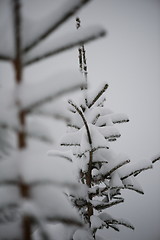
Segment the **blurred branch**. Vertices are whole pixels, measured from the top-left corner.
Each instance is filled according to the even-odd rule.
[[[29,130],[23,129],[23,133],[27,136],[25,137],[28,137],[41,141],[48,143],[53,143],[53,139],[49,138],[51,137],[48,137],[47,133],[46,135],[38,135],[34,132],[32,132]],[[1,123],[0,124],[0,128],[5,129],[9,129],[17,133],[19,132],[19,128],[17,126],[13,126],[3,123],[5,124]]]
[[[0,60],[5,61],[13,61],[13,60],[10,56],[2,55],[0,53]]]
[[[80,0],[78,1],[68,1],[64,7],[59,14],[57,14],[57,18],[55,22],[49,25],[44,31],[39,34],[39,36],[34,39],[29,45],[24,48],[24,52],[28,52],[30,50],[38,44],[44,39],[51,33],[53,32],[61,25],[79,9],[83,6],[88,2],[91,0]],[[53,15],[53,19],[55,16],[56,15]],[[64,11],[63,14],[61,12]]]
[[[29,57],[30,53],[31,55],[34,53],[30,52],[28,53],[28,57],[26,54],[25,58],[28,60],[24,60],[24,66],[27,66],[33,63],[37,62],[46,58],[57,54],[74,47],[78,45],[86,43],[96,39],[105,35],[106,33],[104,29],[99,27],[97,28],[98,29],[89,27],[85,29],[82,29],[78,34],[74,32],[68,36],[68,34],[62,38],[62,36],[55,44],[53,40],[53,47],[52,49],[48,49],[49,50],[44,53],[42,53],[37,55],[37,50],[34,57]],[[47,42],[46,45],[46,50],[47,48],[48,46]],[[40,53],[41,49],[39,46],[39,51]],[[61,40],[66,39],[64,42]],[[54,45],[56,46],[54,49]],[[34,49],[33,50],[34,52]]]
[[[39,100],[35,102],[29,106],[24,107],[25,114],[26,113],[27,113],[31,112],[34,108],[38,107],[43,104],[55,99],[58,98],[67,93],[70,92],[74,91],[81,86],[83,85],[81,84],[79,84],[79,85],[71,87],[67,89],[63,89],[58,92],[55,94],[51,96],[47,96],[43,99]]]

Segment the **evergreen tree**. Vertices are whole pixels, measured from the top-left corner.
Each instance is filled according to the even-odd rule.
[[[95,92],[90,92],[87,86],[87,65],[84,45],[83,44],[78,48],[79,56],[79,64],[80,70],[86,82],[86,87],[82,87],[82,97],[77,101],[68,100],[71,120],[68,124],[69,130],[67,134],[61,139],[61,145],[72,149],[73,157],[73,163],[76,167],[77,171],[77,178],[81,186],[76,192],[69,191],[68,196],[71,200],[73,204],[78,210],[82,218],[84,224],[84,228],[75,230],[71,239],[76,240],[89,240],[98,239],[97,230],[110,227],[119,232],[119,224],[134,230],[134,226],[126,220],[115,218],[108,214],[106,210],[115,205],[123,203],[124,199],[122,193],[123,188],[135,191],[138,193],[143,194],[143,190],[137,181],[136,176],[145,170],[152,168],[152,164],[160,159],[159,155],[151,161],[142,161],[138,164],[132,163],[128,157],[124,154],[118,154],[113,151],[111,147],[113,141],[116,141],[121,135],[115,125],[119,123],[124,123],[129,121],[127,115],[114,113],[106,107],[105,100],[106,100],[105,95],[108,88],[108,83],[103,82]],[[77,17],[77,28],[80,28],[80,19]]]
[[[45,104],[52,100],[56,99],[67,92],[83,87],[80,76],[71,72],[58,75],[38,83],[28,84],[23,82],[24,68],[27,66],[71,48],[83,42],[88,42],[99,37],[104,35],[105,31],[101,28],[92,27],[83,31],[83,35],[78,36],[73,33],[68,37],[57,38],[57,42],[44,43],[43,40],[53,33],[69,18],[79,9],[89,1],[87,0],[69,0],[58,9],[53,9],[53,13],[39,23],[32,21],[23,15],[22,7],[25,6],[25,1],[17,0],[2,0],[0,3],[0,8],[3,8],[7,15],[2,16],[2,20],[6,25],[2,25],[2,32],[0,44],[0,60],[9,62],[13,66],[14,76],[14,86],[1,90],[0,129],[0,192],[1,196],[0,201],[0,239],[16,239],[30,240],[32,237],[32,232],[35,226],[40,228],[40,232],[43,239],[49,239],[46,227],[46,222],[62,222],[70,225],[82,225],[79,217],[69,204],[62,192],[64,187],[73,189],[77,184],[74,180],[70,171],[71,163],[65,160],[68,156],[55,152],[52,158],[41,155],[37,149],[29,149],[28,144],[28,138],[31,137],[43,141],[47,141],[51,142],[53,140],[46,130],[44,126],[38,122],[33,126],[34,112],[44,114],[46,109]],[[12,154],[10,142],[7,137],[7,131],[12,132],[13,137],[13,141],[11,141],[15,148]],[[63,164],[66,170],[65,173],[61,171]],[[56,115],[54,110],[48,114]]]

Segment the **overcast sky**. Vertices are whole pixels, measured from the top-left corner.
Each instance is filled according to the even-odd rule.
[[[94,0],[79,12],[83,27],[92,24],[100,24],[106,28],[108,35],[104,38],[91,43],[86,46],[88,67],[89,71],[89,79],[90,87],[96,87],[101,80],[105,80],[109,83],[109,87],[107,95],[107,106],[116,112],[120,112],[128,114],[130,122],[119,127],[123,136],[117,142],[112,144],[114,149],[118,152],[125,152],[134,161],[141,161],[141,159],[149,159],[160,151],[160,51],[160,0]],[[160,189],[159,185],[160,179],[160,163],[156,163],[153,170],[144,173],[138,178],[146,194],[140,195],[134,192],[124,192],[126,199],[126,203],[115,207],[111,208],[109,212],[116,216],[129,219],[136,227],[135,231],[127,230],[123,228],[119,234],[112,230],[107,231],[103,233],[114,239],[129,240],[160,240]],[[31,67],[28,67],[25,71],[24,77],[26,81],[32,81],[34,75],[35,80],[44,78],[52,73],[62,69],[73,68],[78,68],[77,59],[77,50],[73,49],[56,57],[46,60],[42,63],[38,63]],[[54,1],[48,0],[46,1],[41,1],[43,6],[40,9],[40,2],[35,15],[35,8],[32,8],[31,17],[41,17],[50,11],[49,3]],[[7,64],[0,64],[1,80],[1,84],[7,79],[12,79],[12,68]],[[56,33],[59,34],[74,30],[74,18],[72,18]],[[33,1],[36,5],[38,1]]]

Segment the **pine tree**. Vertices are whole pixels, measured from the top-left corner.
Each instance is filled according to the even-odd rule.
[[[41,42],[54,32],[70,17],[79,9],[89,1],[87,0],[69,0],[65,6],[55,11],[43,21],[38,23],[30,21],[23,16],[22,6],[26,4],[20,0],[14,0],[10,1],[0,1],[1,8],[6,7],[10,13],[7,23],[10,21],[10,26],[3,26],[3,28],[7,28],[6,32],[11,30],[10,38],[5,39],[5,34],[1,36],[0,53],[0,60],[9,62],[13,66],[13,70],[15,75],[14,86],[3,91],[1,95],[0,124],[0,174],[1,194],[3,197],[0,201],[0,239],[16,239],[31,240],[34,227],[38,225],[41,235],[45,239],[49,239],[47,231],[45,227],[46,222],[62,222],[67,224],[82,225],[77,213],[71,207],[62,192],[64,187],[73,189],[77,185],[72,176],[70,170],[70,162],[65,160],[67,156],[54,152],[52,158],[42,156],[35,150],[30,151],[27,145],[29,137],[35,138],[41,141],[52,141],[52,139],[43,127],[44,126],[37,127],[38,121],[34,127],[29,121],[29,117],[33,117],[35,111],[41,114],[45,112],[45,104],[52,100],[56,99],[67,92],[83,87],[84,85],[81,81],[81,76],[71,73],[60,74],[40,83],[27,84],[23,82],[24,68],[27,66],[71,48],[83,42],[88,42],[99,37],[104,35],[105,31],[101,28],[92,27],[83,31],[83,35],[76,36],[72,33],[64,42],[61,38],[55,42],[41,46]],[[12,132],[16,148],[11,154],[11,147],[10,142],[6,136],[7,131]],[[66,172],[62,173],[61,168],[65,163]],[[4,48],[5,44],[5,40],[10,43]],[[62,212],[62,206],[67,207]],[[53,109],[52,115],[56,115]],[[9,19],[10,15],[13,19]]]
[[[72,204],[77,208],[82,218],[84,224],[84,228],[78,229],[73,232],[72,239],[75,240],[85,240],[98,239],[97,230],[110,227],[119,232],[119,225],[122,225],[133,230],[135,228],[131,223],[124,219],[118,219],[107,213],[107,209],[113,206],[125,202],[121,191],[124,189],[132,190],[143,195],[143,190],[137,181],[136,176],[145,170],[152,168],[154,163],[160,159],[159,155],[150,161],[142,161],[138,164],[132,163],[130,159],[124,154],[117,154],[111,149],[112,142],[116,141],[121,135],[115,125],[128,122],[129,120],[128,115],[114,113],[106,107],[105,101],[106,101],[105,95],[108,88],[108,83],[104,82],[100,86],[95,92],[90,92],[88,88],[87,79],[87,65],[84,44],[83,44],[78,48],[79,56],[79,64],[80,70],[86,82],[86,87],[82,88],[82,98],[76,101],[68,100],[71,118],[70,116],[71,121],[68,123],[69,131],[61,140],[61,145],[72,149],[73,157],[73,163],[76,167],[77,171],[77,177],[78,181],[81,185],[77,192],[69,191],[68,196],[71,200]],[[77,30],[80,26],[80,19],[77,17]]]

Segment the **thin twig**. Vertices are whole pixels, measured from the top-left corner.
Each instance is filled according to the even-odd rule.
[[[108,84],[106,83],[104,86],[99,92],[89,105],[88,108],[91,108],[94,104],[101,96],[106,90],[108,88]]]

